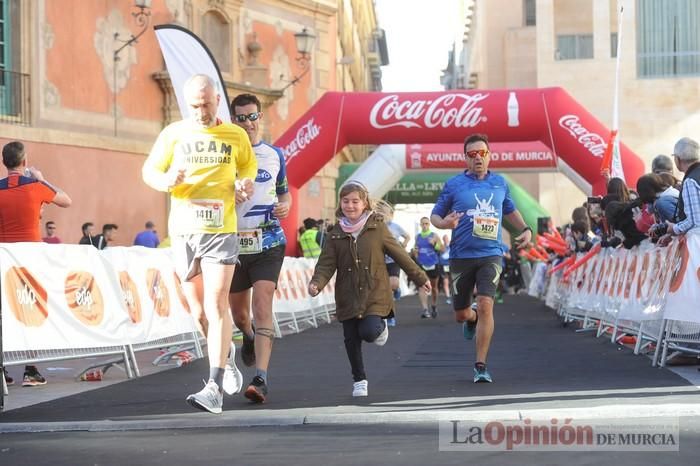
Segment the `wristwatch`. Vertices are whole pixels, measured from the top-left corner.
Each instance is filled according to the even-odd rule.
[[[532,234],[533,231],[531,227],[529,226],[527,226],[519,233],[522,234],[529,230]]]

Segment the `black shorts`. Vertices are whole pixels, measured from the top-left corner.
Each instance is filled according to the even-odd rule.
[[[439,272],[438,268],[439,266],[437,264],[430,269],[426,269],[425,266],[421,265],[421,267],[431,281],[432,280],[437,279],[439,276]]]
[[[470,306],[475,284],[477,289],[477,295],[486,296],[493,298],[496,294],[497,288],[502,270],[502,256],[489,256],[481,258],[455,259],[450,259],[450,275],[452,280],[453,304],[454,311],[458,311],[466,309]]]
[[[400,271],[401,271],[400,267],[397,262],[393,262],[391,263],[386,263],[386,268],[389,276],[392,277],[399,277],[400,275]]]
[[[284,260],[285,245],[280,245],[265,250],[257,254],[241,254],[238,258],[240,264],[236,266],[230,289],[230,292],[235,293],[244,291],[252,287],[254,283],[260,280],[265,280],[277,283],[282,265]]]

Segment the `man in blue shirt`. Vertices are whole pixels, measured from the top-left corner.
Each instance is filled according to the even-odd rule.
[[[492,378],[486,367],[486,360],[494,329],[493,308],[495,295],[502,268],[503,251],[501,237],[503,218],[507,219],[520,233],[515,239],[518,244],[531,242],[532,233],[513,203],[505,178],[488,170],[490,155],[488,139],[484,134],[472,134],[465,139],[464,150],[468,168],[463,173],[448,180],[438,198],[431,215],[431,222],[436,228],[453,230],[450,248],[450,273],[453,284],[453,305],[456,321],[462,323],[465,338],[471,341],[476,333],[476,362],[474,370],[474,382],[491,382]],[[476,308],[470,306],[475,285],[477,294]]]
[[[674,153],[673,155],[676,166],[680,171],[685,173],[682,184],[681,191],[676,210],[676,224],[668,224],[667,233],[671,235],[682,235],[693,229],[700,228],[700,144],[692,139],[685,137],[678,141],[674,147]]]
[[[137,234],[134,240],[133,245],[138,246],[142,246],[150,248],[157,248],[160,243],[156,232],[154,223],[151,221],[147,221],[145,224],[145,230]]]

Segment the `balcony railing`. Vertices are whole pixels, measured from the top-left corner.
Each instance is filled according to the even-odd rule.
[[[30,76],[26,74],[10,71],[0,69],[0,123],[4,123],[22,125],[30,125]]]

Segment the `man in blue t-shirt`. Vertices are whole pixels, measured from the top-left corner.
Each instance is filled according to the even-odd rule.
[[[437,318],[438,277],[439,254],[443,252],[443,245],[438,235],[434,232],[430,230],[430,219],[423,217],[420,220],[421,231],[416,236],[415,243],[416,261],[425,272],[429,279],[431,286],[431,306],[429,311],[428,306],[428,296],[425,290],[419,289],[419,300],[423,310],[420,318]]]
[[[151,221],[147,221],[145,224],[145,230],[137,234],[134,240],[133,245],[146,247],[151,248],[157,248],[160,243],[156,232],[154,223]]]
[[[465,338],[471,341],[476,333],[476,362],[474,370],[474,382],[492,382],[486,366],[486,360],[494,329],[493,308],[495,295],[501,271],[503,254],[501,236],[503,218],[521,232],[515,239],[517,245],[531,242],[532,232],[516,208],[510,196],[508,185],[503,177],[488,170],[490,155],[487,135],[473,133],[464,140],[464,151],[468,167],[463,173],[448,180],[438,198],[431,215],[431,222],[436,228],[453,230],[450,248],[450,273],[453,284],[453,306],[457,322],[462,323]],[[470,306],[475,285],[477,294],[476,308]]]
[[[267,373],[275,335],[273,313],[273,298],[284,259],[287,240],[279,220],[288,216],[292,201],[288,188],[285,160],[281,149],[263,141],[260,132],[263,115],[261,102],[254,94],[238,94],[229,105],[234,123],[244,129],[248,135],[256,156],[258,169],[253,197],[237,200],[237,221],[240,253],[230,290],[229,300],[235,325],[243,334],[241,357],[247,367],[255,366],[255,375],[243,395],[254,403],[265,403],[268,394]],[[239,378],[239,373],[232,363],[232,374]],[[251,320],[251,312],[255,324]]]

